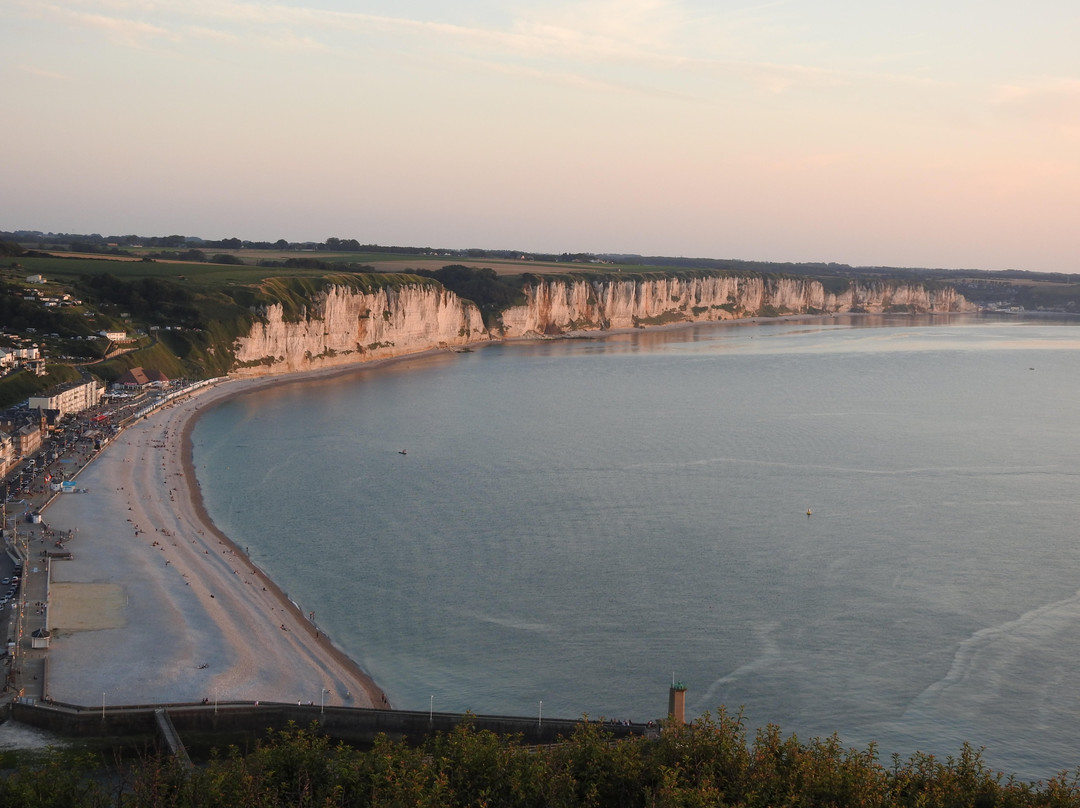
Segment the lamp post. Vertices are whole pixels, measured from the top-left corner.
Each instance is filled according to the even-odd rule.
[[[429,701],[429,725],[433,723],[433,695],[431,695]]]
[[[0,528],[2,528],[4,535],[4,542],[13,549],[15,548],[14,538],[8,536],[8,520],[6,504],[7,500],[7,496],[5,495],[4,502],[0,504],[2,508],[3,518]],[[15,687],[15,672],[16,666],[15,651],[13,650],[7,671],[5,682],[13,688]],[[15,629],[17,632],[17,623]]]
[[[320,715],[324,714],[325,708],[325,697],[330,691],[324,688],[321,688],[320,693]]]
[[[21,604],[23,599],[20,593],[25,592],[25,582],[29,568],[29,535],[28,533],[21,557],[20,550],[18,526],[18,515],[13,520],[12,548],[15,552],[16,556],[20,556],[23,566],[23,584],[12,603],[11,607],[15,612],[15,642],[11,662],[12,684],[17,696],[22,694],[21,682],[22,646],[25,616]]]
[[[542,700],[540,700],[539,705],[538,724],[538,728],[541,726],[542,722]]]

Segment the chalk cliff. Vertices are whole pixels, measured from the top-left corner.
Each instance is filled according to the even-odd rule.
[[[527,303],[504,311],[500,336],[553,335],[578,330],[630,328],[678,322],[694,322],[786,314],[901,311],[917,313],[974,311],[974,307],[951,287],[932,288],[919,284],[873,281],[838,282],[836,291],[828,291],[819,280],[765,275],[703,275],[699,277],[673,275],[638,279],[572,280],[541,280],[525,290]]]
[[[287,373],[343,365],[496,339],[566,334],[574,331],[620,329],[680,322],[712,321],[785,314],[906,311],[915,313],[972,311],[975,307],[952,288],[874,280],[838,281],[829,290],[817,279],[765,275],[691,274],[655,274],[625,278],[576,276],[537,280],[524,289],[525,304],[504,309],[498,322],[486,329],[476,306],[435,283],[418,279],[368,290],[332,284],[307,298],[298,314],[277,303],[265,307],[249,334],[235,342],[236,376]]]
[[[237,365],[233,375],[252,376],[295,372],[395,357],[441,347],[449,348],[489,338],[478,308],[437,284],[418,281],[414,283],[389,285],[370,292],[333,284],[309,298],[307,307],[296,318],[286,317],[284,305],[273,303],[260,312],[261,320],[234,345]]]

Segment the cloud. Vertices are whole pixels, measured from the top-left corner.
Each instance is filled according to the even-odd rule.
[[[612,81],[593,77],[577,72],[547,69],[493,61],[472,60],[473,63],[488,71],[505,75],[517,76],[571,88],[604,93],[682,100],[702,100],[688,93],[669,90],[640,83]]]
[[[129,44],[153,36],[167,36],[170,29],[222,33],[223,26],[241,36],[255,32],[275,43],[280,38],[268,35],[269,28],[289,31],[287,39],[313,42],[320,31],[424,38],[441,49],[459,49],[490,54],[496,52],[520,58],[560,58],[589,62],[607,58],[638,59],[670,45],[667,35],[675,26],[677,4],[666,0],[594,0],[565,4],[543,16],[531,12],[505,28],[462,25],[436,21],[313,8],[281,3],[268,4],[220,0],[73,0],[87,10],[16,0],[28,15],[43,16],[74,26],[105,30]]]
[[[601,58],[650,58],[677,50],[676,43],[688,27],[688,19],[680,4],[669,0],[584,0],[579,2],[564,3],[553,9],[545,9],[543,13],[534,11],[518,19],[513,26],[513,32],[542,52],[554,55],[572,55],[585,61]]]
[[[190,25],[183,28],[185,35],[198,39],[201,39],[223,44],[235,44],[240,38],[234,33],[220,30],[203,26]]]
[[[358,37],[367,37],[379,46],[402,53],[448,54],[493,71],[600,91],[639,92],[672,97],[711,98],[725,86],[716,82],[741,82],[761,92],[778,95],[801,91],[890,84],[933,85],[933,81],[917,77],[736,58],[735,40],[753,37],[744,26],[768,29],[768,21],[758,14],[775,3],[739,11],[691,13],[687,4],[673,0],[559,0],[537,6],[527,4],[504,25],[483,26],[308,7],[285,2],[260,3],[237,0],[73,0],[65,6],[16,0],[28,15],[44,16],[71,26],[104,31],[115,41],[136,47],[154,38],[242,43],[272,51],[356,53]],[[625,71],[617,81],[605,74],[608,69]]]
[[[1008,84],[999,86],[996,90],[993,101],[997,109],[1010,117],[1028,121],[1033,121],[1075,134],[1080,133],[1080,79],[1060,77],[1051,77],[1025,84]]]
[[[24,8],[31,9],[31,13],[36,16],[44,16],[67,26],[103,32],[117,43],[132,46],[142,45],[149,38],[169,36],[168,30],[158,25],[137,20],[96,13],[78,11],[46,3],[32,5],[22,4]]]
[[[53,80],[66,81],[71,78],[67,75],[53,71],[44,69],[29,65],[17,65],[15,68],[21,72],[41,78]]]
[[[258,43],[265,47],[276,51],[289,52],[321,52],[329,49],[325,44],[309,36],[298,35],[288,31],[271,36],[257,36]]]

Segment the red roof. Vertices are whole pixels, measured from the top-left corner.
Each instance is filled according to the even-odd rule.
[[[157,370],[145,370],[141,367],[135,367],[127,371],[117,380],[117,384],[132,387],[130,386],[144,387],[153,383],[159,383],[166,384],[170,381],[164,374]]]

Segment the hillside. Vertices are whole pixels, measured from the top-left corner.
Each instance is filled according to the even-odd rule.
[[[82,368],[108,384],[136,365],[158,369],[171,378],[201,378],[228,373],[289,372],[502,338],[556,336],[574,332],[751,317],[849,312],[966,311],[978,305],[1072,311],[1080,306],[1080,277],[853,267],[833,264],[787,264],[630,256],[532,255],[511,251],[447,251],[424,248],[382,248],[334,238],[316,245],[256,244],[231,239],[216,243],[177,237],[119,244],[89,237],[4,242],[0,267],[0,347],[39,346],[49,365],[47,377],[17,371],[0,380],[0,406],[13,404]]]

